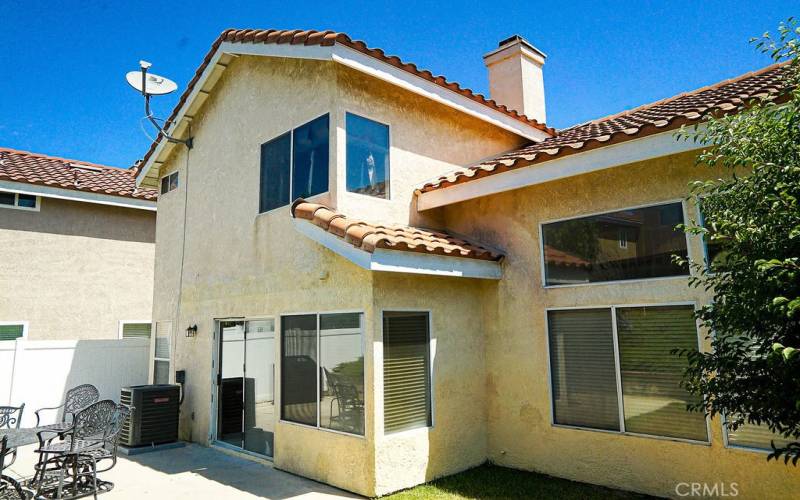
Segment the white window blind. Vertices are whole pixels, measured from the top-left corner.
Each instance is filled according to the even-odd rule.
[[[620,430],[616,375],[614,355],[612,317],[610,309],[588,309],[582,310],[548,311],[554,412],[554,422],[560,424],[614,430]]]
[[[698,347],[696,324],[691,305],[664,306],[626,307],[548,311],[548,319],[554,423],[559,424],[702,441],[708,441],[706,419],[702,413],[687,411],[687,404],[694,402],[693,398],[680,384],[687,359],[670,354],[673,349]]]
[[[791,442],[797,441],[797,439],[789,439],[773,432],[765,425],[759,425],[746,423],[741,425],[734,431],[726,429],[728,444],[731,446],[751,448],[765,450],[771,450],[773,440],[776,447],[780,448],[785,446]]]
[[[169,383],[170,379],[171,351],[171,343],[172,321],[163,321],[156,323],[156,332],[154,340],[154,359],[153,384],[165,384]]]
[[[428,312],[384,312],[383,319],[384,395],[384,431],[388,433],[419,427],[431,426],[431,406],[429,316]]]

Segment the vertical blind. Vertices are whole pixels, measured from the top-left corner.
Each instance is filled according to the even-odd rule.
[[[384,428],[387,433],[431,425],[429,322],[428,312],[384,312],[383,319],[384,379]]]
[[[613,340],[612,317],[609,309],[589,309],[585,310],[548,311],[548,316],[551,365],[551,376],[554,404],[554,422],[560,424],[620,431],[619,413]]]
[[[687,412],[687,404],[699,402],[680,386],[684,369],[688,366],[685,358],[671,354],[672,349],[697,349],[697,330],[692,306],[660,306],[656,307],[616,308],[621,378],[626,431],[638,433],[706,441],[707,437],[706,421],[702,412]]]
[[[122,327],[122,338],[150,338],[151,332],[151,323],[124,323]]]
[[[13,325],[0,325],[0,341],[4,341],[13,340],[22,337],[23,333],[23,325],[19,324]]]
[[[593,309],[548,311],[548,318],[554,423],[704,441],[708,440],[706,422],[703,413],[687,412],[687,404],[696,401],[680,384],[687,359],[671,354],[672,349],[697,348],[697,332],[692,305],[680,306],[619,307]]]

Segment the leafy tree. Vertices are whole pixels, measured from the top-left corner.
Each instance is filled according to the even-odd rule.
[[[722,169],[729,174],[720,179],[693,183],[691,198],[702,208],[703,224],[693,220],[682,229],[705,238],[721,253],[708,268],[701,262],[690,263],[694,270],[691,286],[704,288],[713,294],[713,303],[698,310],[698,318],[710,333],[711,352],[685,351],[676,352],[687,357],[688,364],[683,383],[690,392],[701,397],[701,402],[690,406],[690,410],[723,415],[733,431],[745,422],[763,425],[789,439],[791,444],[780,448],[773,443],[769,459],[783,459],[796,465],[800,455],[800,428],[800,261],[800,84],[800,28],[793,18],[779,26],[778,36],[774,38],[768,33],[752,41],[757,48],[777,61],[783,61],[784,92],[779,97],[755,99],[742,105],[736,113],[712,116],[699,125],[679,133],[683,138],[703,142],[705,149],[698,157],[698,164]]]

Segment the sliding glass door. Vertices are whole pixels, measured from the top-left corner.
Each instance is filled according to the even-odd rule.
[[[218,327],[219,334],[218,411],[217,436],[218,440],[243,449],[266,456],[273,456],[274,408],[274,370],[275,348],[274,319],[258,320],[240,320],[220,321]]]

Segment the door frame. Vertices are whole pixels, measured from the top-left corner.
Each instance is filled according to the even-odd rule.
[[[246,341],[246,325],[248,321],[273,320],[274,336],[277,347],[278,335],[277,317],[268,315],[260,315],[258,316],[242,316],[220,317],[213,318],[214,323],[212,344],[210,377],[211,385],[211,395],[210,414],[208,438],[210,444],[236,453],[240,453],[268,461],[274,461],[274,448],[272,457],[246,450],[243,442],[241,447],[233,445],[219,439],[218,427],[220,422],[219,413],[221,409],[219,402],[220,387],[218,382],[221,368],[221,345],[222,339],[220,326],[222,322],[234,321],[244,323],[245,331],[245,343]],[[275,388],[273,388],[273,399],[277,399]],[[276,424],[278,420],[277,413],[272,423]],[[277,360],[273,359],[274,365]],[[277,404],[276,400],[272,403]],[[272,384],[275,385],[275,379]]]

